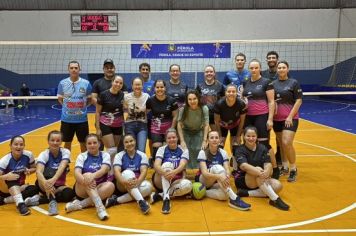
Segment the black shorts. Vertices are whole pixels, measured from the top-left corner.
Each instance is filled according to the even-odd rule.
[[[37,187],[39,191],[42,195],[46,196],[46,192],[44,191],[40,188],[38,180],[35,181],[35,186]],[[54,188],[56,189],[60,187],[65,186],[63,185],[59,186],[55,185]]]
[[[161,143],[165,142],[165,135],[163,134],[157,134],[151,133],[151,139],[152,143],[155,143],[159,142]]]
[[[258,189],[256,188],[250,188],[246,185],[245,176],[246,175],[242,175],[242,176],[237,177],[239,178],[235,178],[235,185],[237,189],[244,189],[251,190]]]
[[[20,182],[18,181],[20,180],[10,180],[12,181],[5,180],[5,182],[8,188],[9,189],[14,186],[21,186]]]
[[[116,136],[122,135],[123,129],[122,127],[114,127],[108,126],[104,124],[100,123],[100,127],[102,134],[102,136],[109,135],[109,134],[118,135]]]
[[[61,121],[61,125],[60,130],[62,132],[63,136],[63,142],[72,142],[73,140],[74,134],[76,134],[77,138],[80,143],[84,143],[85,141],[86,136],[89,134],[89,128],[88,123],[87,121],[82,123],[69,123]]]
[[[268,112],[267,114],[255,115],[247,115],[245,121],[244,127],[251,126],[252,126],[256,127],[258,134],[258,138],[261,139],[267,139],[269,145],[270,136],[270,132],[267,128]]]
[[[282,132],[284,130],[289,130],[295,132],[296,132],[298,128],[299,120],[297,119],[293,119],[293,126],[289,127],[285,127],[285,121],[274,121],[274,123],[273,128],[274,132]]]
[[[0,197],[6,198],[7,197],[11,196],[11,194],[9,193],[5,193],[1,191],[0,192]]]
[[[237,135],[238,127],[236,127],[229,129],[223,128],[225,127],[220,127],[221,132],[221,136],[225,138],[227,137],[228,133],[228,132],[230,129],[230,136],[235,137]]]
[[[209,111],[209,124],[215,124],[214,117],[214,113],[210,113]]]

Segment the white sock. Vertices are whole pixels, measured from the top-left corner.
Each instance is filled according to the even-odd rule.
[[[92,200],[94,204],[97,209],[100,208],[105,208],[99,195],[97,194],[95,195],[94,195]]]
[[[11,196],[4,198],[4,203],[7,204],[14,203],[15,202],[13,197]]]
[[[168,190],[170,186],[170,182],[162,176],[162,178],[161,176],[162,180],[163,196],[163,200],[168,199],[170,199],[169,195],[169,191]]]
[[[248,193],[250,197],[267,197],[267,196],[262,190],[258,188],[258,189],[253,190],[249,190]]]
[[[288,169],[289,162],[287,161],[282,161],[282,165],[284,169]]]
[[[127,193],[117,198],[117,202],[120,204],[130,202],[134,200],[130,193]]]
[[[226,190],[227,193],[230,199],[234,200],[238,197],[237,196],[231,188],[232,187],[228,187]]]
[[[86,208],[92,206],[93,204],[93,202],[91,198],[89,197],[85,199],[84,198],[81,202],[80,200],[80,206],[81,204],[82,208]]]
[[[135,200],[137,201],[144,200],[138,188],[134,188],[130,190],[130,193]]]
[[[297,168],[296,169],[296,164],[294,163],[295,164],[290,164],[290,169],[292,170],[296,170]]]
[[[260,186],[259,187],[270,199],[274,201],[275,200],[279,197],[278,196],[274,191],[271,186],[272,185],[266,184],[268,183],[264,183]]]
[[[17,206],[19,203],[23,203],[24,201],[24,200],[21,193],[14,195],[13,198]]]

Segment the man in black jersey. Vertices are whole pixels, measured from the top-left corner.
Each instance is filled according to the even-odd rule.
[[[273,80],[277,79],[277,64],[279,57],[278,53],[275,51],[270,51],[267,53],[266,60],[269,68],[261,72],[262,76],[263,77],[271,79],[269,80]]]
[[[277,65],[279,58],[279,56],[277,52],[275,51],[269,51],[266,56],[266,60],[269,68],[261,72],[262,76],[263,77],[271,79],[269,80],[274,80],[278,79],[277,70]],[[281,166],[282,162],[280,148],[277,141],[276,142],[276,146],[277,144],[276,150],[277,148],[275,155],[278,166]]]

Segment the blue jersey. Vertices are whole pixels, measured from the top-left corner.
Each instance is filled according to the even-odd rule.
[[[238,93],[239,95],[242,88],[241,86],[242,86],[243,81],[247,80],[252,77],[249,71],[245,69],[244,68],[241,72],[235,71],[237,70],[232,70],[226,73],[226,74],[224,77],[223,83],[225,87],[230,84],[233,84],[237,86],[238,90]]]
[[[59,167],[62,161],[62,160],[66,160],[69,164],[70,162],[70,154],[71,154],[69,150],[65,148],[60,148],[59,152],[57,157],[54,157],[50,150],[48,149],[40,153],[39,157],[37,159],[37,165],[42,164],[46,168],[50,168],[56,170],[58,170]],[[67,172],[63,171],[62,175],[58,178],[55,184],[55,186],[61,186],[65,185]]]
[[[62,111],[61,116],[61,121],[69,123],[82,123],[87,121],[87,97],[91,94],[92,88],[91,84],[86,80],[81,78],[77,81],[73,83],[69,77],[59,82],[57,95],[63,97]]]
[[[200,151],[197,159],[198,159],[199,162],[206,162],[206,165],[208,169],[212,167],[214,165],[219,165],[224,166],[224,163],[229,161],[227,153],[223,149],[219,148],[218,152],[214,155],[209,152],[210,151],[202,150]],[[208,152],[208,156],[207,157],[206,152]]]
[[[87,152],[85,152],[78,155],[75,166],[76,169],[80,169],[82,170],[82,174],[87,173],[94,173],[101,169],[102,164],[103,165],[107,165],[111,170],[111,159],[109,154],[105,152],[101,152],[100,151],[99,156],[94,156]],[[95,178],[96,182],[97,185],[101,183],[106,182],[108,179],[108,175],[107,173],[102,176],[96,179]]]
[[[165,145],[161,147],[160,147],[157,152],[156,154],[156,158],[162,159],[162,164],[166,162],[170,162],[173,163],[175,169],[179,166],[181,159],[187,159],[185,160],[189,161],[189,154],[188,149],[183,150],[179,145],[175,150],[170,149],[168,146],[169,145]]]
[[[150,79],[148,81],[144,82],[143,83],[143,92],[147,93],[151,96],[150,97],[154,94],[154,85],[155,81]]]
[[[127,151],[122,151],[116,155],[114,159],[113,166],[118,166],[122,169],[120,170],[123,171],[127,169],[132,170],[135,174],[135,175],[137,179],[139,177],[141,172],[140,171],[141,166],[148,166],[148,159],[145,153],[142,152],[137,150],[134,156],[130,157],[126,152]]]
[[[0,160],[0,171],[4,174],[11,172],[18,174],[20,176],[18,180],[20,185],[26,184],[25,183],[26,176],[25,174],[25,170],[30,168],[32,164],[34,164],[35,161],[32,152],[24,150],[23,153],[19,159],[17,160],[13,157],[11,153],[10,153],[6,155],[2,158]]]

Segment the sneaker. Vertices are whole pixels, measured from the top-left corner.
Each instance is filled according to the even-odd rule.
[[[163,200],[161,195],[157,192],[152,192],[150,196],[150,204],[153,204],[159,201]]]
[[[48,215],[51,216],[58,215],[58,213],[57,202],[55,200],[51,200],[49,203]]]
[[[17,207],[17,208],[19,212],[22,216],[25,216],[30,214],[30,209],[26,206],[24,202],[22,202],[18,204]]]
[[[249,210],[251,207],[251,205],[247,203],[246,203],[238,197],[235,200],[229,199],[229,203],[228,203],[230,207],[240,210],[245,211]]]
[[[109,217],[109,216],[106,211],[105,207],[104,206],[102,207],[97,208],[97,214],[99,218],[99,219],[103,221],[108,219]]]
[[[169,214],[171,211],[171,206],[170,199],[165,199],[164,201],[163,199],[162,213],[165,214]]]
[[[4,205],[5,204],[4,199],[4,197],[0,196],[0,205]]]
[[[238,196],[243,197],[249,197],[249,194],[247,189],[238,189],[237,194]]]
[[[147,214],[150,210],[150,205],[144,200],[139,200],[138,204],[139,204],[140,209],[143,214]]]
[[[280,170],[277,166],[276,168],[273,168],[273,172],[271,177],[274,179],[277,179],[278,180],[280,176]]]
[[[289,176],[287,180],[289,182],[295,182],[296,181],[297,173],[297,169],[295,170],[291,170]]]
[[[27,207],[36,206],[40,205],[39,204],[39,202],[40,196],[37,194],[31,197],[26,198],[24,202]]]
[[[107,208],[114,206],[118,204],[117,199],[118,197],[115,195],[110,196],[112,197],[107,198],[105,205],[106,209]]]
[[[65,207],[65,211],[68,213],[74,211],[81,210],[82,208],[82,207],[79,200],[75,200],[72,202],[68,202]]]
[[[282,166],[280,170],[280,176],[287,175],[289,172],[289,168],[285,168]]]
[[[274,200],[270,200],[269,203],[271,205],[281,210],[288,211],[290,207],[284,202],[283,201],[279,196],[277,199],[273,201]]]

